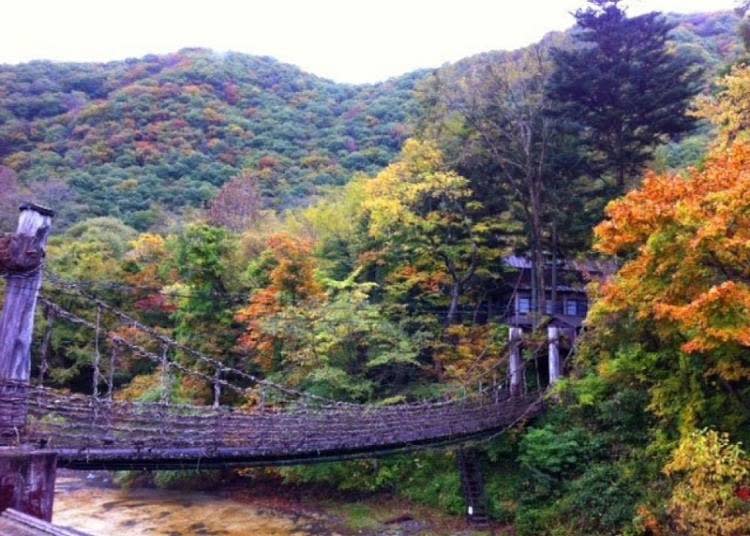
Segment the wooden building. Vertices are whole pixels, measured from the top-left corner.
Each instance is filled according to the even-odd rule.
[[[511,350],[511,390],[520,390],[521,386],[523,362],[521,358],[521,349],[523,342],[523,332],[530,330],[541,322],[547,331],[548,341],[548,359],[539,358],[536,365],[544,384],[553,384],[562,376],[564,364],[561,359],[561,354],[567,354],[582,326],[589,309],[589,303],[586,287],[592,281],[602,279],[615,272],[614,264],[598,261],[561,260],[554,265],[550,262],[544,267],[545,295],[545,312],[541,315],[537,315],[532,284],[532,264],[529,258],[518,256],[510,256],[505,259],[506,265],[518,272],[510,302],[509,313],[504,321],[508,324]]]

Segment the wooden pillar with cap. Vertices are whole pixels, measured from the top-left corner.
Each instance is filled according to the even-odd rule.
[[[0,448],[0,511],[9,507],[46,521],[51,521],[57,454],[50,451],[36,451],[16,442],[22,441],[27,415],[27,403],[31,364],[31,347],[37,298],[42,282],[42,268],[48,236],[54,214],[51,210],[31,203],[21,205],[18,226],[15,234],[0,237],[0,273],[6,280],[5,298],[0,320],[0,435],[8,447]]]
[[[7,282],[3,309],[0,318],[0,381],[6,381],[29,383],[31,362],[30,353],[37,299],[42,281],[42,264],[46,249],[46,244],[54,212],[49,209],[30,203],[21,206],[18,226],[15,234],[4,237],[0,243],[0,270]]]

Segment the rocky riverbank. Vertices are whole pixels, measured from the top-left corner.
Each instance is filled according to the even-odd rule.
[[[119,489],[108,475],[99,473],[91,474],[63,471],[58,478],[54,516],[55,523],[85,531],[95,536],[229,536],[445,536],[451,535],[476,536],[489,533],[473,530],[460,519],[386,495],[347,498],[308,487],[282,487],[273,481],[255,482],[251,485],[245,482],[233,483],[214,491],[188,491],[147,488]]]

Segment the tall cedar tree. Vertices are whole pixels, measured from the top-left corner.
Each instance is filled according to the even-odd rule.
[[[546,310],[548,282],[544,281],[545,252],[557,252],[563,242],[567,245],[575,240],[559,240],[557,229],[567,229],[570,236],[583,220],[585,195],[575,179],[584,174],[576,132],[551,114],[552,103],[546,91],[555,67],[549,55],[550,42],[546,41],[511,54],[489,56],[470,69],[457,65],[437,73],[423,89],[422,97],[426,111],[423,121],[423,135],[437,139],[446,154],[451,166],[461,171],[470,180],[472,189],[489,212],[512,215],[521,226],[525,236],[521,238],[532,261],[532,302],[539,321]],[[556,298],[554,291],[549,297],[553,309]]]
[[[589,163],[592,173],[609,174],[614,178],[614,194],[622,193],[629,178],[637,176],[651,156],[654,148],[666,138],[691,130],[694,120],[685,114],[690,101],[700,89],[701,70],[686,60],[671,54],[667,45],[668,35],[673,26],[658,13],[654,12],[631,18],[620,7],[620,0],[590,0],[590,7],[576,11],[577,29],[575,36],[577,46],[570,50],[556,49],[552,53],[557,68],[548,85],[549,96],[557,103],[555,114],[582,126],[584,140],[589,150]]]

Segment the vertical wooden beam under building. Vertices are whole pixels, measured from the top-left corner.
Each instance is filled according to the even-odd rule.
[[[548,354],[549,384],[553,385],[561,378],[561,366],[559,345],[560,335],[560,328],[551,326],[548,329]]]
[[[509,332],[510,358],[509,368],[510,382],[510,392],[511,396],[520,396],[522,393],[523,379],[523,366],[521,354],[522,328],[516,327],[510,327]]]

